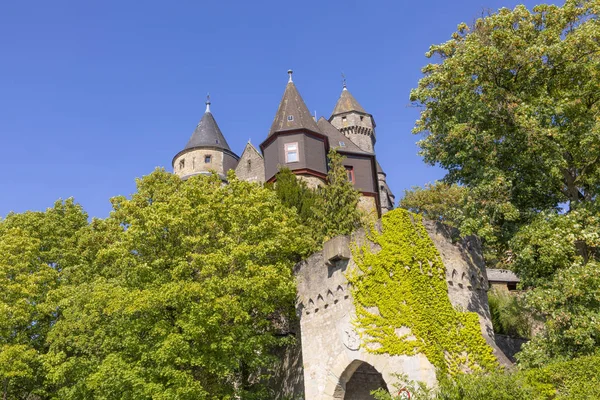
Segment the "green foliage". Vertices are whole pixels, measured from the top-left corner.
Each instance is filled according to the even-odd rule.
[[[317,201],[317,196],[314,190],[309,188],[304,180],[297,178],[289,168],[283,168],[276,174],[276,184],[272,186],[281,202],[286,206],[291,208],[295,208],[303,224],[310,226],[315,224],[315,209]]]
[[[41,356],[46,350],[46,337],[56,317],[51,307],[46,304],[48,293],[59,285],[61,270],[67,266],[75,256],[76,232],[87,224],[87,215],[70,199],[64,202],[59,201],[45,212],[28,212],[21,214],[9,214],[6,219],[0,222],[0,388],[4,398],[25,398],[30,394],[41,396],[44,392],[44,371],[42,367]]]
[[[360,193],[354,189],[353,185],[348,179],[347,172],[343,164],[344,157],[335,151],[335,149],[331,149],[328,154],[328,168],[327,185],[318,188],[317,191],[319,201],[316,203],[315,212],[318,223],[321,227],[325,241],[339,235],[346,235],[351,233],[359,227],[361,223],[362,215],[358,207],[360,197]]]
[[[319,245],[323,242],[339,235],[346,235],[351,233],[359,227],[363,221],[363,214],[358,207],[360,194],[348,180],[346,170],[343,164],[344,158],[333,149],[328,153],[329,167],[326,185],[313,189],[309,188],[304,180],[299,179],[287,168],[281,169],[277,175],[276,184],[267,186],[276,191],[277,196],[285,206],[292,208],[297,212],[302,223],[310,229],[315,240]]]
[[[356,249],[354,256],[357,266],[357,272],[350,276],[357,315],[356,326],[360,329],[368,351],[396,355],[413,355],[422,352],[434,366],[441,372],[440,376],[468,371],[490,370],[497,367],[497,362],[481,333],[478,315],[474,313],[456,311],[449,301],[445,276],[445,269],[438,252],[422,224],[419,216],[402,209],[397,209],[384,215],[382,220],[383,230],[381,234],[374,234],[373,241],[381,247],[380,251],[372,252],[366,245]]]
[[[418,213],[429,219],[442,222],[453,227],[459,228],[463,218],[463,205],[467,189],[455,184],[452,185],[439,181],[426,184],[424,188],[418,187],[414,187],[409,190],[405,190],[404,196],[399,203],[399,207],[406,209],[414,213]]]
[[[524,305],[520,298],[503,291],[492,290],[488,292],[488,300],[494,332],[500,334],[525,338],[531,337],[531,316],[529,311]]]
[[[600,69],[600,6],[597,0],[567,0],[563,6],[538,5],[531,12],[521,5],[512,10],[504,9],[476,21],[472,27],[461,24],[448,42],[432,46],[426,55],[440,61],[423,67],[424,76],[411,94],[411,100],[423,108],[413,133],[425,133],[426,137],[419,142],[425,161],[448,169],[445,182],[462,184],[470,188],[465,215],[470,219],[461,224],[463,233],[476,233],[489,243],[506,245],[521,225],[527,224],[540,210],[552,210],[567,202],[572,210],[581,204],[594,202],[600,189],[600,123],[599,115]]]
[[[538,286],[549,282],[558,270],[569,268],[574,264],[584,264],[590,261],[600,261],[600,215],[596,207],[579,207],[565,214],[560,214],[553,212],[542,212],[529,225],[524,227],[516,234],[511,243],[512,248],[516,255],[513,266],[525,286]]]
[[[419,382],[410,382],[404,385],[410,390],[412,395],[411,399],[422,400],[565,400],[594,400],[600,398],[600,357],[583,357],[569,361],[553,363],[543,368],[536,368],[524,370],[497,370],[482,374],[460,374],[453,377],[441,380],[436,390],[432,392],[426,388]],[[392,395],[380,390],[373,395],[379,400],[398,400],[402,398]]]
[[[64,285],[51,293],[60,317],[48,336],[49,352],[44,358],[49,380],[55,388],[55,399],[192,399],[271,398],[262,386],[276,360],[272,350],[289,342],[277,322],[292,315],[295,290],[291,267],[314,247],[314,243],[294,212],[282,205],[274,192],[229,176],[229,184],[224,186],[218,177],[197,176],[184,181],[171,174],[159,170],[137,181],[137,192],[129,199],[117,197],[112,200],[114,210],[106,220],[95,220],[80,235],[81,262],[64,270]]]
[[[523,346],[523,350],[517,356],[521,366],[536,366],[543,365],[553,360],[568,360],[581,355],[598,354],[600,346],[600,283],[600,263],[593,261],[585,265],[575,264],[569,268],[558,271],[553,280],[548,284],[537,288],[527,294],[527,303],[539,312],[546,320],[543,332],[533,337],[531,341]]]

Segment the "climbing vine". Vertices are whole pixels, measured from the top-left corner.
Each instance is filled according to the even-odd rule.
[[[497,368],[497,361],[482,335],[477,314],[472,312],[462,312],[455,309],[449,299],[444,266],[440,256],[422,224],[421,217],[402,209],[397,209],[384,215],[382,233],[373,235],[372,241],[382,248],[378,251],[373,251],[366,245],[357,247],[353,253],[358,268],[348,278],[353,287],[353,296],[357,312],[356,326],[368,351],[379,354],[406,355],[424,354],[440,372],[453,375],[462,372],[489,370]]]

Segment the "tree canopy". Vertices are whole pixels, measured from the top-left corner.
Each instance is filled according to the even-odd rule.
[[[522,277],[523,287],[537,287],[527,298],[527,304],[546,319],[545,332],[527,345],[521,361],[530,365],[591,353],[600,343],[596,325],[598,282],[592,279],[599,261],[598,234],[600,215],[597,204],[600,185],[600,0],[567,0],[563,6],[541,4],[530,10],[521,5],[511,10],[505,8],[476,20],[472,26],[461,23],[449,41],[431,47],[427,55],[433,61],[423,68],[424,76],[409,97],[422,111],[412,133],[425,135],[419,143],[424,160],[448,170],[443,183],[409,192],[401,204],[449,221],[460,228],[463,234],[478,233],[491,254],[488,261],[513,269]],[[463,195],[458,197],[450,191],[457,183]]]

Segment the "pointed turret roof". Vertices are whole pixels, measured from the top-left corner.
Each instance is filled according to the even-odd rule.
[[[321,132],[328,137],[330,147],[337,148],[340,152],[361,154],[370,155],[374,154],[363,151],[348,138],[346,137],[336,128],[327,120],[323,117],[321,117],[317,124]]]
[[[339,114],[355,111],[366,114],[368,113],[364,109],[358,102],[346,87],[344,87],[340,96],[332,113],[332,116]]]
[[[205,113],[196,127],[191,137],[185,147],[184,150],[201,147],[216,147],[232,152],[215,119],[210,110],[210,100],[207,100],[206,105],[207,105]]]
[[[277,132],[300,129],[306,129],[315,132],[319,132],[317,125],[294,84],[292,80],[292,70],[288,71],[289,76],[289,80],[287,85],[270,130],[268,137]]]

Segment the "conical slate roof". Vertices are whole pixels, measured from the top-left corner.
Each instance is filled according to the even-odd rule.
[[[335,148],[341,152],[347,152],[359,154],[365,154],[372,155],[372,153],[369,153],[362,150],[356,145],[350,139],[346,137],[340,132],[328,121],[322,116],[317,123],[321,133],[327,136],[329,140],[330,147]]]
[[[287,85],[270,130],[268,137],[277,132],[300,129],[306,129],[315,132],[319,132],[317,125],[291,79]]]
[[[208,107],[207,110],[198,124],[184,149],[185,150],[192,148],[203,147],[215,147],[230,151],[230,148]]]
[[[353,111],[357,111],[366,114],[366,112],[363,108],[347,89],[348,88],[344,87],[340,96],[332,113],[332,116],[339,114]]]

